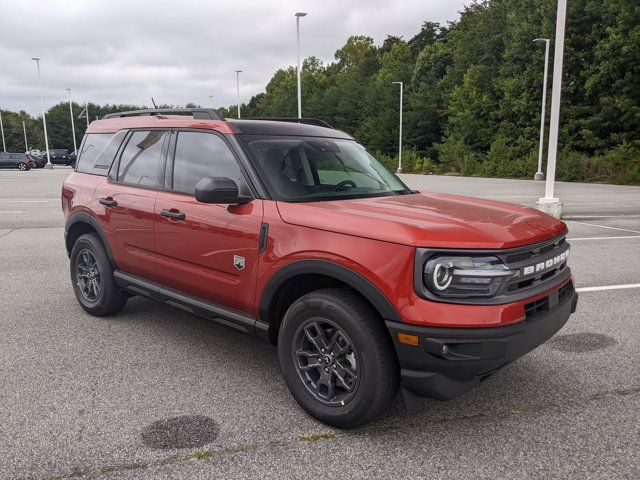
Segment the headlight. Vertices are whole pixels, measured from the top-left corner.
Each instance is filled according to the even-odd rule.
[[[493,256],[480,256],[476,257],[466,256],[438,256],[430,258],[425,264],[423,276],[424,282],[429,290],[436,295],[444,297],[488,297],[496,295],[501,289],[506,281],[516,273],[503,264],[501,260]]]

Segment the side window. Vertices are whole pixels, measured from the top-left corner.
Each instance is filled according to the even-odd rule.
[[[11,157],[9,158],[16,160],[22,159],[22,154],[11,154]]]
[[[110,133],[104,134],[87,134],[82,144],[77,163],[76,171],[98,175],[107,176],[112,163],[117,152],[126,134],[126,131],[121,131],[114,134]]]
[[[162,146],[167,132],[159,130],[153,130],[151,131],[136,131],[132,133],[120,159],[117,175],[117,181],[123,183],[148,187],[161,187],[163,177]]]
[[[242,174],[235,158],[226,143],[221,138],[214,134],[195,132],[179,132],[177,136],[173,168],[173,189],[179,192],[194,195],[197,182],[204,177],[227,177],[235,181],[241,192],[244,181]]]

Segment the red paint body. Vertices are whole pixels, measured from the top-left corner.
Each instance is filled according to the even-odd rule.
[[[300,259],[323,259],[345,266],[366,278],[390,301],[404,322],[416,325],[456,327],[486,327],[510,324],[524,319],[524,305],[549,293],[504,305],[462,305],[429,301],[417,296],[413,283],[415,247],[482,249],[500,249],[537,243],[567,232],[564,223],[533,209],[473,198],[431,193],[353,200],[301,203],[289,203],[258,199],[244,205],[221,205],[198,203],[193,196],[111,183],[107,177],[73,173],[64,182],[62,196],[65,217],[77,211],[87,212],[95,218],[104,231],[120,269],[190,294],[258,317],[258,303],[267,282],[284,265]],[[204,121],[181,117],[134,117],[93,122],[87,133],[113,132],[121,128],[151,127],[211,129],[230,136],[234,130],[224,121]],[[259,254],[260,227],[263,222],[270,225],[266,252]],[[186,212],[187,221],[178,222],[160,215],[162,209]],[[246,267],[239,271],[232,265],[234,253],[246,257]],[[98,202],[98,198],[110,198],[119,202],[116,208],[106,208]]]

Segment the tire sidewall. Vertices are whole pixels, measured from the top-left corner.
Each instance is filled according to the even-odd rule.
[[[295,302],[286,313],[280,329],[278,341],[278,352],[280,364],[285,380],[293,396],[306,411],[320,420],[333,425],[348,425],[353,419],[365,415],[369,405],[368,400],[374,396],[378,387],[376,380],[379,376],[378,367],[378,359],[370,333],[363,329],[362,321],[352,318],[350,313],[342,304],[332,302],[326,298],[305,296]],[[311,395],[300,378],[293,361],[294,337],[299,326],[312,317],[329,319],[343,330],[351,341],[356,353],[359,382],[356,394],[343,406],[332,406],[323,404]]]

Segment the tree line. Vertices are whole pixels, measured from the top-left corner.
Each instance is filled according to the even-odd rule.
[[[315,57],[305,59],[302,69],[302,100],[304,117],[318,117],[351,134],[393,168],[397,167],[399,89],[391,82],[404,81],[404,126],[403,171],[412,172],[530,178],[536,172],[545,47],[532,39],[542,37],[553,41],[557,0],[490,0],[473,2],[464,8],[458,20],[444,25],[426,20],[412,39],[389,36],[378,46],[367,36],[351,36],[335,54],[335,60],[326,64]],[[640,184],[640,5],[637,0],[571,0],[568,4],[557,174],[559,180]],[[264,90],[240,106],[242,117],[296,116],[296,78],[294,66],[276,71]],[[62,103],[51,108],[47,115],[52,141],[69,144],[70,132],[68,104]],[[11,126],[10,142],[16,143],[12,119],[26,116],[32,124],[35,139],[38,135],[37,120],[25,114],[3,114]],[[138,107],[129,105],[89,106],[91,115]],[[220,110],[224,116],[235,117],[236,104]],[[554,61],[551,54],[549,73]]]

